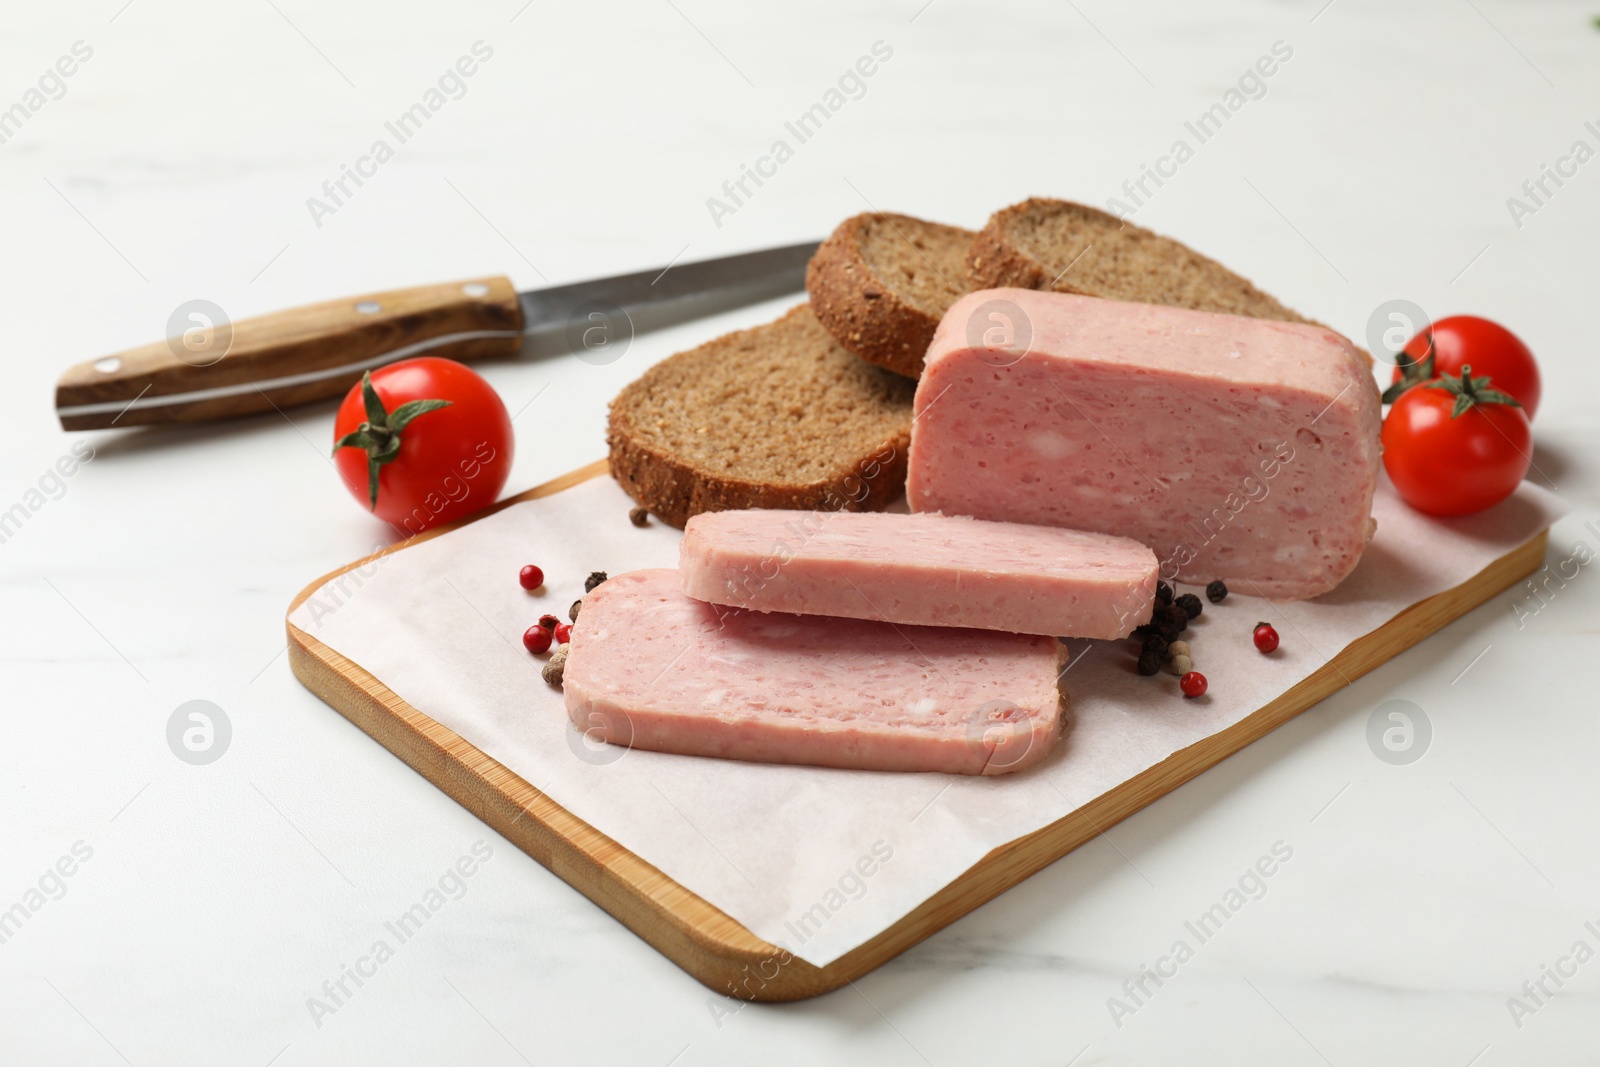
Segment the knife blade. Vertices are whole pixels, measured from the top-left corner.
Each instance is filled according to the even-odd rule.
[[[58,381],[55,404],[64,430],[203,421],[253,414],[343,395],[366,370],[427,353],[460,360],[517,355],[534,358],[570,353],[597,365],[619,360],[635,335],[802,290],[806,265],[819,243],[813,241],[518,293],[504,276],[356,296],[230,323],[216,305],[194,300],[173,311],[166,340],[79,364],[67,370]]]

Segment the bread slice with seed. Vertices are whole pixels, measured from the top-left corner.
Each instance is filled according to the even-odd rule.
[[[681,529],[692,514],[743,507],[828,510],[878,510],[897,498],[904,489],[915,383],[860,360],[837,344],[806,305],[799,305],[774,322],[724,336],[664,360],[621,391],[611,404],[608,428],[611,474],[634,499],[668,524]]]
[[[968,277],[967,258],[975,234],[969,230],[891,213],[867,213],[845,220],[820,247],[807,267],[807,288],[816,317],[843,347],[868,361],[910,378],[920,377],[924,353],[942,316],[954,301],[974,288]]]
[[[1287,307],[1231,270],[1178,242],[1093,207],[1062,200],[1033,198],[995,213],[970,245],[969,268],[975,288],[1015,287],[1047,290],[1323,326]]]

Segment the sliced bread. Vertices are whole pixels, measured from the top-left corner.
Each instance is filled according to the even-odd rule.
[[[1234,272],[1178,242],[1093,207],[1062,200],[1033,198],[995,213],[972,243],[969,262],[974,288],[1016,287],[1062,292],[1322,326],[1297,313]]]
[[[611,404],[608,428],[611,473],[633,498],[669,525],[681,528],[694,513],[739,508],[878,510],[898,497],[905,485],[914,383],[860,360],[839,346],[804,304],[772,323],[729,334],[668,358],[622,390]]]
[[[816,317],[844,348],[868,361],[910,378],[920,377],[923,357],[941,317],[953,302],[974,287],[968,277],[967,260],[974,232],[898,214],[868,213],[845,220],[821,246],[808,265],[807,288]]]

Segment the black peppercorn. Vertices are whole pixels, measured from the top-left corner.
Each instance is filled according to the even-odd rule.
[[[1149,676],[1159,673],[1162,663],[1162,655],[1147,647],[1141,652],[1138,660],[1137,669],[1138,675]]]
[[[576,622],[581,608],[582,600],[580,599],[573,602],[569,609],[569,621]]]
[[[1189,592],[1177,598],[1174,605],[1181,608],[1191,620],[1198,617],[1202,612],[1203,606],[1198,596]]]
[[[606,572],[600,571],[595,571],[590,574],[586,580],[584,588],[586,593],[591,592],[599,585],[608,579]]]
[[[1215,604],[1223,601],[1228,596],[1228,590],[1225,584],[1221,579],[1210,581],[1206,588],[1206,595],[1208,600]]]
[[[1181,633],[1187,629],[1190,619],[1190,613],[1177,602],[1162,609],[1163,613],[1162,619],[1157,621],[1166,623],[1166,627]]]
[[[630,522],[636,527],[646,527],[649,523],[649,513],[647,509],[641,506],[636,506],[630,510],[629,515]]]
[[[1155,602],[1157,606],[1162,606],[1172,603],[1174,598],[1173,588],[1165,582],[1158,580],[1155,596]]]
[[[1170,643],[1168,639],[1159,634],[1152,634],[1143,640],[1141,652],[1153,650],[1160,656],[1165,657]]]

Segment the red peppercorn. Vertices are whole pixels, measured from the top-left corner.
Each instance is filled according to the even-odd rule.
[[[1279,647],[1280,639],[1278,633],[1272,625],[1262,621],[1255,628],[1253,632],[1253,640],[1256,648],[1263,654],[1271,653]]]
[[[519,575],[519,580],[523,589],[531,591],[543,586],[545,579],[542,569],[535,565],[527,565],[522,568]]]
[[[1180,687],[1185,697],[1192,698],[1201,696],[1206,693],[1208,686],[1207,680],[1204,675],[1196,671],[1190,671],[1182,676],[1180,680]]]
[[[527,629],[522,637],[525,648],[531,653],[536,654],[547,652],[551,646],[552,630],[536,625]]]
[[[555,641],[561,644],[565,644],[570,641],[571,625],[566,623],[558,623],[553,630]]]
[[[555,616],[551,614],[543,614],[538,621],[538,626],[547,630],[554,630],[558,625],[560,620]]]

